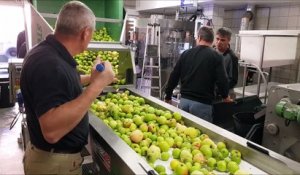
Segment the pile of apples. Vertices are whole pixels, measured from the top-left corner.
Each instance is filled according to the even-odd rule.
[[[101,28],[97,30],[95,30],[92,37],[92,41],[103,41],[112,42],[114,41],[108,33],[106,28],[104,27],[102,28]]]
[[[239,165],[241,161],[241,152],[235,149],[229,150],[224,142],[215,142],[210,139],[208,135],[204,134],[197,128],[185,126],[180,112],[172,112],[155,108],[145,103],[145,99],[137,96],[131,95],[129,91],[113,93],[110,92],[94,101],[90,110],[106,124],[137,153],[145,158],[147,161],[160,175],[167,174],[166,168],[171,169],[173,174],[178,175],[212,175],[215,171],[222,172],[228,172],[231,174],[240,174]],[[161,164],[157,164],[158,160],[168,162],[167,166]]]
[[[116,51],[99,51],[97,52],[93,51],[87,50],[75,56],[74,57],[74,58],[78,64],[77,66],[77,70],[81,73],[86,74],[86,75],[91,73],[91,69],[94,64],[95,59],[98,57],[103,61],[108,61],[112,64],[113,70],[115,74],[118,79],[116,83],[118,85],[123,85],[126,83],[126,79],[120,75],[119,74],[119,69],[118,71],[119,65],[119,53]]]

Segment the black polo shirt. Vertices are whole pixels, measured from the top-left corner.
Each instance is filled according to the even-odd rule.
[[[72,100],[79,96],[82,92],[82,87],[80,83],[80,77],[76,69],[77,64],[73,58],[67,50],[61,43],[57,41],[53,35],[49,35],[47,38],[31,50],[26,57],[22,68],[20,84],[25,106],[27,123],[32,144],[42,149],[47,150],[54,148],[56,150],[78,150],[80,151],[87,142],[89,126],[88,115],[86,114],[79,124],[71,131],[55,144],[48,143],[44,138],[42,134],[38,118],[49,110]]]

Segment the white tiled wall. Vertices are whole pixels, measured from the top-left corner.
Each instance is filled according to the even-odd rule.
[[[271,8],[266,7],[262,8],[257,6],[255,16],[254,30],[293,30],[295,29],[300,30],[300,6],[290,5],[292,6],[287,6],[269,7]],[[282,83],[295,83],[298,72],[297,72],[299,64],[299,57],[295,63],[296,64],[285,66],[277,67],[273,68],[272,73],[272,77],[271,81],[274,81]],[[233,32],[233,37],[231,41],[232,49],[235,45],[235,36],[239,31],[240,24],[242,16],[246,10],[225,10],[224,15],[223,23],[225,27],[231,28]]]
[[[224,26],[230,28],[232,31],[232,36],[230,44],[231,44],[231,47],[234,51],[235,46],[235,42],[236,38],[235,34],[239,34],[238,33],[240,29],[241,21],[242,17],[245,12],[244,10],[225,10],[224,13],[225,18],[224,19]]]
[[[216,30],[221,27],[223,26],[224,9],[225,8],[214,5],[208,5],[203,8],[203,14],[209,18],[210,19],[212,19],[213,23],[214,30]]]

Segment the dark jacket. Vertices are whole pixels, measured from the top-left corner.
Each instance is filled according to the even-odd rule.
[[[229,84],[229,89],[233,89],[236,85],[238,81],[238,59],[234,52],[229,48],[223,53],[225,68],[227,73]]]

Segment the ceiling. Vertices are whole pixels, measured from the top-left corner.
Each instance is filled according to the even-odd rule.
[[[190,14],[194,13],[197,9],[201,9],[205,6],[213,4],[219,6],[224,7],[226,11],[227,10],[246,9],[247,5],[252,4],[253,4],[257,7],[264,7],[281,6],[296,5],[300,5],[300,0],[197,0],[197,6],[192,6],[192,5],[182,8],[180,6],[176,6],[161,8],[142,10],[139,11],[140,13],[145,14],[154,14],[173,15],[176,13],[176,10],[180,10],[180,13],[183,14],[185,13]],[[142,0],[124,0],[124,6],[128,8],[135,8],[137,3]]]

